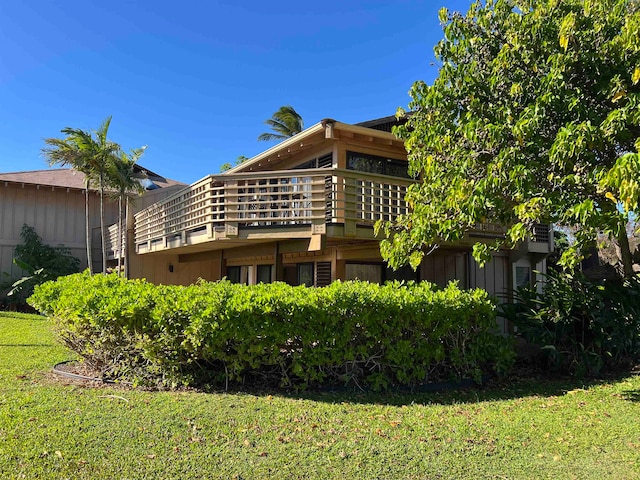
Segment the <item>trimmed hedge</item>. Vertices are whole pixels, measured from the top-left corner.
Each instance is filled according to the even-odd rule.
[[[381,390],[392,385],[412,385],[452,378],[480,380],[481,374],[491,368],[500,373],[506,373],[514,358],[511,341],[496,333],[495,306],[484,290],[462,291],[454,283],[441,290],[426,282],[406,285],[395,283],[380,285],[363,282],[336,282],[325,288],[293,287],[283,283],[248,286],[224,282],[202,282],[188,287],[151,284],[143,280],[126,280],[113,275],[90,275],[85,272],[45,283],[37,288],[29,303],[42,313],[53,318],[61,340],[108,378],[133,380],[141,384],[173,387],[181,385],[245,383],[301,388],[332,384],[354,385]]]

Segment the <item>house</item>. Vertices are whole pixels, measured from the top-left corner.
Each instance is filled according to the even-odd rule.
[[[72,254],[81,260],[81,268],[87,268],[85,213],[85,178],[82,173],[63,168],[9,173],[0,173],[0,271],[8,274],[10,278],[19,278],[23,273],[13,262],[14,247],[21,243],[20,232],[24,224],[34,227],[45,243],[53,246],[62,245],[68,248]],[[139,166],[138,171],[145,171],[147,175],[144,184],[147,191],[136,204],[142,208],[152,204],[173,191],[183,188],[184,184],[164,178]],[[90,188],[90,226],[92,233],[92,258],[94,270],[101,271],[101,260],[99,202],[99,195],[95,186]],[[105,220],[107,225],[117,223],[118,215],[117,202],[106,200],[105,205]],[[108,253],[112,266],[116,264],[115,248],[117,235],[117,226],[113,225],[110,229],[112,251]]]
[[[430,281],[440,284],[457,279],[464,288],[481,287],[498,296],[508,296],[514,287],[533,280],[535,270],[545,271],[545,256],[554,248],[548,225],[538,225],[532,238],[516,249],[499,251],[485,268],[479,268],[471,256],[471,246],[475,241],[503,236],[502,226],[480,224],[460,243],[443,245],[425,258],[417,272],[405,268],[395,272],[385,266],[379,252],[379,239],[374,234],[373,226],[377,220],[391,220],[408,210],[403,197],[412,180],[407,173],[407,156],[403,142],[390,133],[395,116],[354,125],[326,119],[222,174],[208,176],[137,212],[130,220],[133,229],[130,233],[130,275],[165,284],[190,284],[198,279],[217,280],[226,277],[232,281],[246,283],[282,281],[295,285],[301,284],[323,286],[335,280],[359,279],[377,282],[393,279]]]

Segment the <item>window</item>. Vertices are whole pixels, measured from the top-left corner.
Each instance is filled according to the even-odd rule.
[[[228,268],[227,266],[227,271],[226,276],[229,281],[233,283],[240,283],[241,266],[230,266]]]
[[[257,283],[271,283],[272,275],[272,265],[257,265]]]
[[[407,266],[402,267],[395,271],[391,268],[386,268],[385,275],[385,281],[391,281],[395,280],[402,281],[419,281],[418,272],[413,270],[408,264]]]
[[[324,168],[328,168],[332,167],[333,161],[333,157],[331,153],[330,153],[323,156],[309,160],[303,163],[297,165],[292,168],[295,169],[303,169]]]
[[[298,285],[314,286],[314,263],[302,263],[297,265],[297,281]]]
[[[253,266],[228,266],[226,276],[229,281],[233,283],[250,284],[252,277],[253,270]]]
[[[395,271],[381,263],[352,263],[345,264],[345,280],[358,280],[381,284],[387,281],[391,281],[395,280],[402,281],[419,281],[418,272],[414,271],[410,266],[403,267]]]
[[[531,268],[524,266],[519,266],[515,265],[515,288],[518,289],[526,286],[530,286],[531,282]]]
[[[381,284],[383,281],[383,264],[346,263],[345,268],[345,280],[358,280]]]
[[[410,178],[407,170],[408,164],[406,161],[388,158],[362,153],[347,151],[347,169],[368,173],[373,173],[405,178]]]

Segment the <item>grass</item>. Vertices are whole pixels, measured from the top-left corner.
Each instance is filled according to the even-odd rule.
[[[50,374],[51,366],[72,356],[55,342],[46,319],[37,316],[0,314],[0,478],[130,478],[497,478],[528,478],[627,479],[640,478],[640,376],[628,376],[605,382],[583,384],[574,380],[524,380],[488,389],[436,394],[309,394],[294,396],[275,394],[175,392],[147,392],[119,388],[66,384]]]

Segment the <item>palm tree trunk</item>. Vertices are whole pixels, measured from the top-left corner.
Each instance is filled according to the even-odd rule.
[[[90,222],[89,217],[90,217],[89,194],[89,179],[87,178],[85,182],[85,215],[86,237],[87,259],[88,264],[88,268],[91,276],[93,273],[92,259],[91,250],[91,239]]]
[[[119,196],[118,201],[118,226],[117,233],[118,237],[117,244],[117,249],[118,261],[117,266],[118,276],[121,276],[122,256],[123,251],[122,232],[123,234],[122,219],[123,207],[122,196]]]
[[[125,231],[124,254],[124,262],[125,278],[129,280],[129,273],[130,269],[129,262],[129,252],[128,229],[129,207],[129,198],[127,195],[125,198],[125,223],[124,227]]]
[[[103,274],[107,272],[106,244],[105,218],[104,217],[104,182],[103,175],[101,172],[100,177],[100,221],[101,237],[102,259],[102,270]]]

